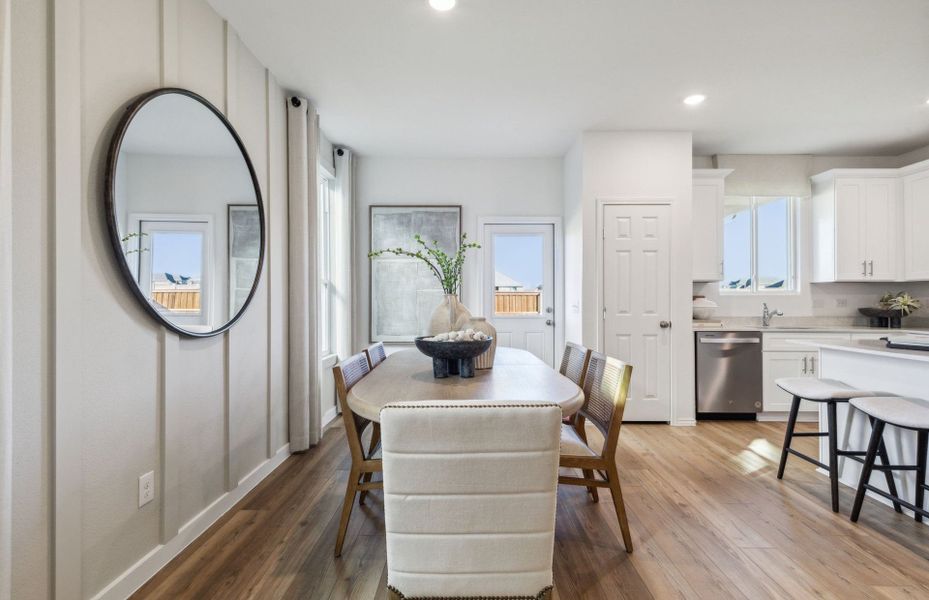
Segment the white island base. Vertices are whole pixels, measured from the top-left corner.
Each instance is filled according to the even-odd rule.
[[[837,380],[856,388],[883,394],[929,399],[929,351],[887,349],[884,341],[861,340],[820,344],[820,378]],[[863,450],[867,448],[871,430],[867,416],[845,403],[837,403],[838,444],[840,449]],[[916,465],[916,436],[914,431],[897,428],[888,424],[883,435],[891,463],[895,465]],[[862,465],[850,458],[840,457],[840,482],[857,489]],[[915,495],[915,473],[911,471],[898,471],[894,473],[898,493],[907,501],[913,502]],[[873,471],[870,484],[886,491],[885,478],[881,472]],[[827,437],[820,438],[820,460],[826,465],[829,461]],[[820,404],[820,431],[827,431],[826,404]],[[891,501],[873,494],[868,495],[889,506]],[[852,507],[846,503],[840,508],[846,514]],[[912,515],[911,511],[904,509],[905,513]]]

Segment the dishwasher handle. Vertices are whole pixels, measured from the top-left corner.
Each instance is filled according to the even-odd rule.
[[[761,343],[760,338],[700,338],[699,341],[702,344],[757,344]]]

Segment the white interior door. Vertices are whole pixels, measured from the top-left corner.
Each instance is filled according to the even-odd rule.
[[[554,362],[554,226],[550,224],[486,224],[483,231],[484,269],[484,312],[496,329],[498,346],[513,347],[527,350],[550,365]]]
[[[629,363],[633,368],[630,392],[623,417],[627,421],[670,421],[671,357],[670,313],[670,207],[666,205],[605,205],[603,215],[603,257],[602,264],[603,348],[606,354]]]

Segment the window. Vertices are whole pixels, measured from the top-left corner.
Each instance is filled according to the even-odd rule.
[[[494,234],[492,239],[494,263],[494,315],[538,315],[543,311],[540,303],[544,265],[544,237],[540,234]]]
[[[319,275],[320,279],[319,294],[319,326],[318,331],[320,352],[323,356],[335,352],[334,335],[334,326],[335,320],[333,312],[335,287],[332,281],[332,230],[333,222],[330,209],[333,195],[334,179],[321,174],[318,185],[318,219],[319,233],[318,237],[319,251]]]
[[[795,199],[790,197],[777,197],[756,196],[752,197],[727,197],[725,201],[724,220],[724,278],[719,286],[727,293],[752,293],[767,294],[797,291],[795,261],[796,249],[794,221]]]

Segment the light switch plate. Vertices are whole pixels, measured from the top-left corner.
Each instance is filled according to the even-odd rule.
[[[153,500],[155,495],[154,472],[150,471],[140,476],[138,483],[138,504],[140,508]]]

